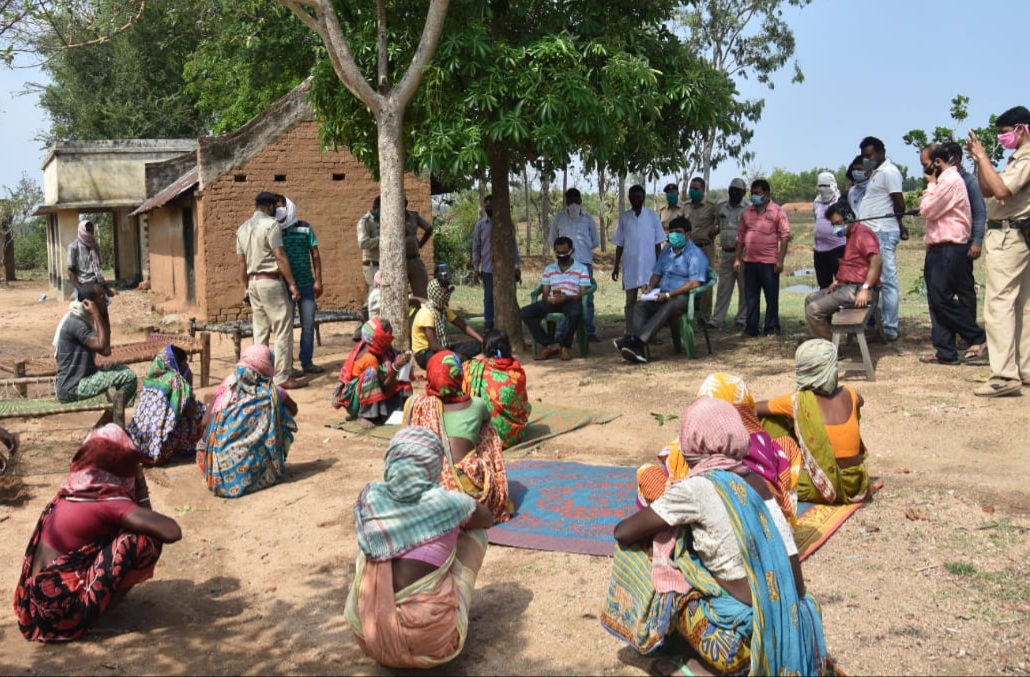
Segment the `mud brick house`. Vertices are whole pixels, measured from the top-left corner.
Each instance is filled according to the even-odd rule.
[[[147,242],[150,292],[165,300],[163,309],[186,311],[209,322],[248,318],[250,308],[244,304],[235,251],[235,230],[254,213],[254,197],[264,189],[289,196],[298,205],[298,216],[315,226],[323,267],[324,293],[319,306],[337,309],[357,309],[365,302],[367,293],[361,269],[361,256],[357,245],[356,226],[380,190],[369,171],[345,149],[323,151],[319,139],[319,125],[306,99],[310,86],[305,82],[233,134],[199,139],[193,151],[145,165],[147,198],[131,215],[141,219]],[[432,211],[430,182],[409,173],[404,183],[410,209],[417,210],[431,220]],[[432,240],[422,250],[422,258],[432,267]]]

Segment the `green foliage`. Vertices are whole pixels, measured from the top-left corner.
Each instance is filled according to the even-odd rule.
[[[967,577],[977,573],[975,566],[970,563],[959,561],[945,562],[945,568],[951,575]]]
[[[775,87],[771,76],[787,64],[795,52],[795,36],[783,16],[784,6],[806,7],[812,0],[696,0],[680,12],[679,21],[688,35],[687,47],[719,72],[734,80],[753,78],[771,88]],[[753,159],[753,153],[746,150],[754,134],[753,126],[761,118],[765,99],[749,100],[734,98],[730,106],[720,107],[718,123],[697,127],[690,147],[689,162],[707,177],[710,170],[729,158],[735,158],[746,164]],[[804,81],[804,75],[796,61],[791,82],[798,83]]]
[[[37,206],[43,202],[44,195],[42,188],[24,172],[16,187],[4,187],[5,198],[0,201],[0,223],[10,223],[10,230],[0,230],[0,245],[7,236],[13,238],[15,255],[15,268],[22,270],[45,268],[47,264],[47,247],[45,218],[32,216]]]
[[[650,416],[654,417],[660,427],[664,425],[667,422],[675,420],[679,418],[679,416],[674,414],[665,414],[654,412],[650,412]]]
[[[968,109],[969,97],[958,94],[951,101],[950,115],[955,124],[952,128],[937,126],[931,136],[921,129],[912,129],[902,137],[905,144],[914,148],[918,152],[931,143],[940,143],[955,141],[965,147],[968,141],[968,134],[961,134],[958,129],[968,117]],[[991,115],[986,126],[971,129],[978,137],[992,163],[996,166],[1004,157],[1004,149],[997,140],[997,131],[995,125],[997,115]]]
[[[479,217],[478,193],[474,191],[463,191],[452,195],[449,203],[445,205],[442,215],[434,219],[434,229],[433,244],[435,261],[448,263],[453,271],[458,272],[470,269],[473,229]]]
[[[53,81],[40,88],[40,104],[51,117],[51,128],[43,140],[135,138],[190,137],[203,134],[207,124],[196,108],[196,100],[184,90],[183,65],[198,43],[194,3],[189,0],[149,0],[144,18],[129,29],[97,44],[68,48],[64,46],[64,32],[75,18],[73,11],[39,36],[34,47],[45,60],[43,67]],[[97,13],[118,15],[127,3],[114,0],[96,0],[90,4]]]
[[[199,109],[210,122],[214,134],[235,131],[310,75],[317,57],[325,52],[316,34],[311,31],[290,11],[280,5],[262,0],[214,0],[199,5],[196,29],[200,32],[199,44],[186,60],[183,73],[187,94],[195,98]]]

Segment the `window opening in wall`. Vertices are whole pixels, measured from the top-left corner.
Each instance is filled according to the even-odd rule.
[[[234,182],[246,182],[246,175],[244,174],[237,174],[233,176]]]
[[[345,180],[345,174],[343,173],[333,173],[332,176],[332,180],[335,181],[341,181]]]
[[[285,182],[287,178],[285,174],[278,174],[274,175],[274,182]]]

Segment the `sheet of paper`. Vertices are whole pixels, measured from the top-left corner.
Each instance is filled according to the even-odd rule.
[[[414,359],[411,359],[399,369],[397,375],[397,379],[401,381],[410,382],[412,367],[414,363]]]
[[[403,420],[403,411],[399,409],[393,412],[386,420],[383,425],[398,425],[402,424]]]
[[[655,288],[644,294],[639,297],[641,301],[657,301],[659,296],[660,292],[657,288]]]

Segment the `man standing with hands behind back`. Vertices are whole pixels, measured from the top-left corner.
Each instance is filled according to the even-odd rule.
[[[997,172],[975,133],[970,131],[968,149],[978,169],[979,184],[986,199],[988,221],[984,244],[987,279],[984,313],[991,377],[986,383],[974,389],[975,396],[992,397],[1020,394],[1022,384],[1030,385],[1030,239],[1030,110],[1021,105],[1003,112],[995,121],[999,142],[1007,149],[1016,151],[1010,157],[1003,172]]]
[[[717,206],[706,198],[706,183],[702,177],[698,176],[691,179],[688,189],[688,201],[685,206],[683,214],[692,223],[692,239],[694,244],[702,250],[711,266],[716,266],[716,260],[714,242],[717,237],[719,229]],[[706,319],[712,317],[713,298],[714,294],[710,293],[702,296],[700,300],[700,307]]]
[[[245,289],[244,301],[251,305],[254,344],[269,345],[270,338],[274,339],[275,374],[274,383],[285,389],[304,387],[308,383],[292,378],[293,321],[291,299],[296,303],[300,298],[300,292],[292,273],[284,246],[280,227],[274,216],[280,195],[263,190],[255,199],[256,210],[252,217],[242,224],[236,234],[236,248],[241,279]]]

